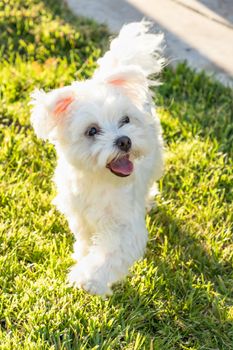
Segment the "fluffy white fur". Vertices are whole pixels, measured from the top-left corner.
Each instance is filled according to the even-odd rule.
[[[156,115],[149,88],[154,82],[148,79],[149,75],[160,72],[164,62],[161,55],[162,34],[148,34],[149,22],[125,24],[117,38],[112,41],[110,50],[98,62],[99,66],[92,79],[74,83],[70,86],[54,90],[48,93],[37,90],[32,95],[33,107],[31,121],[37,135],[43,139],[47,139],[55,145],[58,157],[58,161],[54,178],[58,194],[54,201],[58,209],[65,214],[76,240],[74,247],[74,259],[78,262],[72,268],[69,274],[69,282],[93,294],[105,295],[111,293],[111,287],[113,283],[122,279],[136,260],[143,256],[148,235],[145,223],[146,206],[150,207],[155,194],[153,183],[160,178],[163,168],[163,147],[160,123]],[[133,172],[126,177],[119,177],[107,167],[114,159],[125,157],[126,153],[134,167]],[[131,139],[131,149],[122,152],[116,145],[116,140],[123,135]],[[98,135],[88,136],[87,131],[93,126],[98,129]],[[130,121],[123,123],[125,115]]]

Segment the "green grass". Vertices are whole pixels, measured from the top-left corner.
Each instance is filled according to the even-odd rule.
[[[67,84],[76,79],[89,78],[95,67],[95,59],[99,57],[108,37],[106,29],[84,19],[75,19],[55,0],[0,0],[0,100],[0,202],[1,206],[0,239],[0,350],[62,349],[193,350],[233,350],[233,291],[232,184],[233,112],[232,91],[212,81],[203,74],[196,74],[181,64],[176,71],[167,68],[163,75],[164,84],[157,91],[157,99],[167,147],[166,173],[160,183],[161,192],[157,208],[147,219],[150,236],[146,257],[136,264],[125,281],[114,288],[114,295],[106,301],[69,287],[65,283],[67,271],[72,262],[71,257],[73,238],[65,220],[50,203],[55,194],[51,179],[56,161],[53,147],[36,139],[29,122],[29,95],[36,85],[47,90]]]

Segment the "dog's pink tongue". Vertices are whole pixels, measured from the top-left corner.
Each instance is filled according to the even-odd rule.
[[[127,155],[111,162],[109,165],[112,171],[126,176],[131,174],[133,171],[133,164],[129,159]]]

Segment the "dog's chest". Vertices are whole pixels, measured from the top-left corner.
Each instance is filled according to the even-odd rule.
[[[83,186],[85,187],[80,186],[78,191],[73,195],[73,199],[75,203],[75,208],[78,215],[94,225],[97,223],[108,221],[115,221],[119,220],[124,216],[130,212],[131,207],[133,204],[132,192],[129,187],[121,188],[108,187],[94,186],[89,185],[89,187]]]

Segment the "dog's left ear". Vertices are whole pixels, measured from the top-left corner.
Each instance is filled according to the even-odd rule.
[[[73,87],[66,87],[54,90],[46,94],[43,90],[35,90],[31,95],[32,98],[31,103],[33,106],[31,118],[31,121],[37,136],[45,140],[48,139],[50,140],[52,135],[56,129],[57,126],[62,124],[64,120],[68,117],[70,110],[71,105],[75,100],[76,96]]]
[[[128,68],[123,68],[105,78],[106,83],[112,86],[120,89],[125,94],[135,103],[139,105],[143,104],[147,98],[149,90],[148,91],[149,86],[148,81],[144,73],[137,67],[126,67]]]

